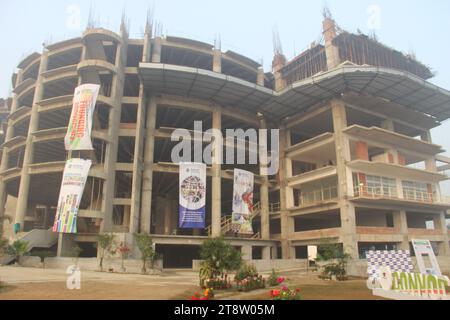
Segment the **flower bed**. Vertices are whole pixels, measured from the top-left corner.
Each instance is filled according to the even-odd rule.
[[[301,290],[297,288],[293,289],[289,289],[287,285],[283,283],[285,281],[284,277],[280,277],[276,280],[280,286],[280,288],[278,289],[274,289],[270,290],[270,299],[273,300],[301,300],[300,291]]]

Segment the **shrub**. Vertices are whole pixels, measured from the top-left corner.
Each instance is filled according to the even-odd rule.
[[[99,251],[99,255],[100,259],[99,264],[100,270],[103,271],[103,261],[106,256],[114,253],[113,247],[114,243],[114,238],[115,238],[114,234],[110,233],[106,233],[102,234],[99,234],[97,237]]]
[[[240,281],[244,279],[249,277],[253,277],[258,275],[256,268],[253,264],[249,264],[243,263],[237,272],[235,276],[235,280],[238,281]]]
[[[276,269],[272,269],[272,271],[270,275],[267,280],[267,284],[270,286],[276,286],[278,283],[277,279],[279,278],[279,273],[274,270]]]
[[[224,240],[222,236],[215,238],[210,238],[204,241],[200,249],[200,256],[203,261],[202,261],[199,273],[200,282],[200,286],[205,287],[205,280],[215,280],[223,276],[224,272],[238,270],[242,263],[242,259],[241,252],[237,250]]]
[[[6,250],[6,253],[14,257],[15,261],[20,264],[20,258],[25,255],[28,251],[28,242],[19,240],[17,240],[12,243],[14,244],[9,245]]]
[[[337,280],[347,280],[346,272],[348,261],[351,257],[349,254],[345,253],[340,244],[334,243],[325,242],[318,246],[318,250],[317,261],[327,262],[322,267],[323,270],[320,278],[330,278],[333,276],[335,276]]]
[[[142,267],[142,272],[144,275],[147,271],[146,265],[147,261],[150,261],[151,265],[152,269],[153,268],[155,259],[157,258],[156,252],[154,251],[153,246],[152,237],[147,233],[135,233],[134,236],[135,241],[137,246],[141,253]]]

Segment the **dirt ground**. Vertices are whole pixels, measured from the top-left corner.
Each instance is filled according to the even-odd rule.
[[[196,292],[200,291],[198,285],[198,273],[187,270],[165,270],[162,275],[145,275],[115,274],[104,272],[81,271],[81,290],[69,290],[66,286],[66,277],[65,270],[29,268],[4,266],[0,268],[0,280],[3,284],[0,288],[0,300],[26,300],[30,299],[45,300],[77,300],[81,299],[88,300],[124,299],[141,300],[167,300],[171,299],[184,300],[188,299]],[[341,282],[321,280],[312,274],[307,275],[298,271],[290,271],[282,274],[286,279],[285,283],[291,288],[299,288],[303,300],[382,300],[382,298],[374,296],[367,287],[364,279],[352,279]],[[260,300],[269,299],[269,292],[271,288],[267,288],[246,293],[230,290],[217,292],[215,298],[229,300]]]

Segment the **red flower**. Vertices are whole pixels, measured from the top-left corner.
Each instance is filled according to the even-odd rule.
[[[283,278],[285,277],[280,277],[282,276],[278,277],[277,281],[279,284],[283,283],[285,279]]]
[[[276,297],[280,295],[280,290],[274,289],[272,290],[271,291],[271,295],[272,297]]]

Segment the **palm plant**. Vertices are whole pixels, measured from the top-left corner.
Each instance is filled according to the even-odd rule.
[[[25,255],[28,251],[28,248],[29,242],[25,241],[17,240],[7,247],[6,252],[9,255],[13,256],[16,262],[20,264],[20,258]]]

